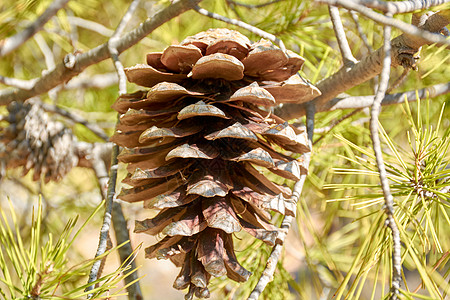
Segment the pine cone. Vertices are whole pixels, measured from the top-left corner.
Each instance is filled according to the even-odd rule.
[[[213,29],[187,38],[179,45],[171,45],[161,53],[147,54],[147,64],[125,69],[129,81],[151,89],[121,96],[112,107],[122,114],[115,135],[110,139],[125,148],[118,157],[120,161],[128,164],[129,173],[123,182],[132,187],[123,190],[118,197],[128,202],[144,201],[145,208],[160,209],[156,217],[136,222],[135,232],[143,232],[153,235],[162,234],[166,236],[158,243],[146,249],[146,258],[169,258],[181,271],[173,284],[176,289],[190,288],[186,298],[209,297],[208,283],[211,277],[225,275],[238,282],[246,281],[251,274],[238,263],[234,252],[232,234],[242,229],[270,245],[274,245],[279,229],[271,224],[269,210],[294,216],[296,206],[290,199],[291,190],[272,182],[259,172],[261,166],[280,176],[295,181],[308,170],[302,162],[282,153],[282,149],[290,152],[303,153],[310,151],[305,132],[296,129],[266,109],[281,103],[291,102],[300,103],[310,100],[319,95],[319,91],[296,74],[304,62],[303,58],[291,52],[287,55],[269,41],[263,40],[253,44],[239,32],[226,29]]]
[[[12,102],[7,108],[9,113],[6,119],[9,123],[9,126],[5,128],[0,128],[0,160],[3,166],[2,170],[12,168],[23,167],[23,175],[27,174],[32,169],[34,169],[33,180],[38,180],[42,175],[46,183],[51,180],[57,181],[64,177],[78,162],[78,158],[74,152],[74,146],[75,138],[70,130],[65,127],[62,123],[50,120],[48,116],[37,102],[29,101],[23,103]]]

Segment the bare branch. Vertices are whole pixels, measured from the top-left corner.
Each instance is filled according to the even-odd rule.
[[[344,7],[348,9],[357,11],[378,23],[385,25],[394,27],[399,29],[404,32],[417,37],[426,41],[430,43],[435,43],[438,45],[446,45],[450,46],[450,40],[445,39],[442,35],[426,31],[419,28],[413,25],[408,24],[396,19],[384,16],[375,12],[369,8],[365,6],[357,4],[354,0],[317,0],[318,2],[322,2],[331,5],[335,5]]]
[[[118,77],[117,73],[113,72],[113,73],[98,74],[91,77],[77,77],[71,80],[66,84],[63,85],[63,89],[67,90],[76,89],[85,89],[89,88],[102,89],[113,85],[118,82]]]
[[[44,39],[41,34],[35,34],[34,39],[38,45],[44,57],[47,69],[47,70],[51,70],[55,68],[55,64],[54,57],[52,50],[49,47]]]
[[[0,42],[0,57],[5,56],[19,47],[29,39],[35,34],[55,15],[56,15],[57,11],[65,6],[69,0],[54,0],[41,16],[38,17],[35,21],[22,31]]]
[[[269,1],[265,3],[252,5],[248,4],[241,3],[236,1],[229,0],[225,0],[229,3],[233,4],[237,6],[241,6],[249,9],[253,9],[260,8],[270,5],[280,2],[284,1],[286,0],[275,0]]]
[[[128,23],[137,7],[140,1],[141,0],[133,0],[128,9],[119,23],[116,29],[108,42],[108,50],[112,59],[113,59],[115,68],[119,78],[119,95],[122,95],[126,93],[126,75],[122,64],[119,59],[119,53],[118,49],[114,45],[115,41],[117,41],[125,28],[126,24]]]
[[[5,85],[21,89],[29,90],[30,89],[33,87],[37,80],[38,79],[25,80],[13,78],[5,77],[0,75],[0,83],[1,83]]]
[[[67,63],[59,63],[54,70],[41,77],[36,83],[32,89],[28,90],[17,89],[0,91],[0,105],[5,105],[13,101],[23,101],[34,96],[44,93],[48,91],[62,83],[67,81],[79,74],[87,67],[109,58],[108,43],[105,43],[84,53],[76,55],[68,54],[65,60]],[[202,0],[178,0],[166,8],[158,12],[152,17],[141,23],[139,27],[126,34],[114,42],[113,46],[121,53],[136,44],[154,30],[171,19],[181,14],[186,11],[191,9]]]
[[[102,255],[106,251],[107,243],[107,239],[109,235],[109,231],[111,223],[111,218],[114,196],[115,198],[115,190],[117,178],[118,161],[117,157],[119,153],[119,147],[114,144],[112,153],[111,164],[109,179],[107,191],[106,204],[105,212],[100,232],[99,243],[95,257]],[[96,280],[98,275],[99,270],[101,265],[101,260],[97,260],[92,266],[89,276],[88,283],[90,283]],[[88,287],[87,286],[86,291],[90,291],[95,287],[92,285]],[[88,299],[92,298],[92,294],[88,294]],[[104,174],[102,177],[106,178]]]
[[[446,262],[449,255],[450,255],[450,251],[446,251],[446,252],[442,254],[441,258],[434,264],[432,269],[430,273],[435,272],[442,264]],[[412,291],[412,293],[417,293],[423,286],[423,281],[421,281],[417,287],[417,288]],[[444,191],[444,193],[448,193],[448,188],[447,191]],[[447,188],[449,187],[445,187]]]
[[[353,87],[363,83],[373,78],[381,72],[382,66],[383,49],[381,48],[365,57],[351,68],[341,68],[339,71],[317,84],[318,89],[321,91],[322,95],[314,99],[317,111],[324,111],[323,106],[329,106],[328,102],[337,96]],[[426,41],[406,34],[402,34],[391,41],[392,48],[391,53],[392,58],[391,65],[394,66],[402,65],[405,67],[411,67],[411,60],[414,60],[414,54]],[[437,13],[428,17],[421,27],[423,30],[427,30],[431,32],[440,32],[442,28],[450,23],[450,17]],[[305,108],[304,104],[286,104],[282,107],[275,110],[276,114],[285,119],[291,119],[300,117],[305,115]]]
[[[119,54],[117,49],[113,47],[109,47],[110,55],[113,60],[115,68],[116,69],[119,80],[119,95],[122,95],[126,93],[126,76],[123,65],[122,64],[119,59]]]
[[[338,125],[347,119],[353,116],[362,110],[362,108],[358,108],[360,109],[356,109],[340,118],[340,119],[333,121],[331,125],[324,128],[320,128],[315,130],[314,133],[320,133],[325,132],[324,134],[315,141],[313,142],[313,146],[317,144],[320,141],[332,130]]]
[[[72,16],[67,16],[67,18],[71,26],[81,28],[95,32],[101,35],[107,37],[111,37],[115,31],[99,23],[89,20],[78,17]],[[141,42],[142,42],[146,45],[151,46],[153,46],[155,42],[151,39],[148,37],[144,37]]]
[[[398,104],[402,103],[406,101],[410,102],[415,101],[429,97],[432,98],[441,95],[450,93],[450,83],[446,83],[442,84],[439,84],[418,90],[414,90],[395,94],[385,95],[381,103],[382,106]],[[321,109],[317,112],[331,111],[341,109],[357,109],[362,108],[371,107],[374,101],[374,94],[369,96],[359,96],[349,97],[342,99],[334,99],[326,104],[326,105],[319,108]]]
[[[103,272],[104,268],[106,264],[106,262],[107,256],[106,256],[102,258],[101,261],[99,268],[98,275],[99,273],[100,277]],[[110,250],[114,247],[113,246],[110,234],[108,234],[107,239],[107,243],[106,247],[105,252]],[[98,282],[95,284],[95,288],[97,288],[100,286],[100,282]]]
[[[137,267],[133,256],[132,258],[133,250],[129,233],[129,228],[126,220],[124,216],[121,204],[117,201],[113,201],[113,211],[112,216],[113,222],[113,226],[116,238],[118,245],[126,241],[130,241],[130,242],[118,249],[120,260],[122,264],[127,265],[129,264],[132,270]],[[130,284],[131,282],[135,281],[132,285],[127,286],[128,299],[133,300],[143,300],[143,297],[138,279],[138,275],[137,270],[126,277],[124,279],[126,285]]]
[[[385,201],[385,212],[387,216],[386,222],[392,233],[393,246],[392,261],[392,265],[391,292],[390,299],[394,300],[398,299],[399,290],[401,281],[401,246],[400,233],[394,219],[394,200],[390,190],[385,167],[378,130],[378,119],[381,108],[381,102],[385,95],[389,82],[391,63],[391,45],[390,40],[391,30],[390,26],[384,26],[384,43],[383,47],[384,53],[383,65],[381,75],[379,86],[371,110],[370,131],[380,179]]]
[[[349,46],[345,33],[339,13],[339,9],[337,7],[329,5],[329,12],[333,26],[334,31],[342,57],[344,66],[350,67],[358,61],[354,57]]]
[[[107,142],[109,139],[108,135],[105,134],[103,130],[94,123],[91,123],[86,120],[80,116],[72,112],[70,112],[64,109],[52,104],[42,102],[41,104],[43,109],[48,112],[50,112],[58,114],[63,116],[71,120],[76,123],[83,125],[95,134],[102,139]]]
[[[69,22],[70,29],[68,33],[69,40],[74,50],[75,49],[79,49],[79,36],[77,27]],[[67,16],[66,15],[67,18],[71,16],[73,16],[73,12],[71,10],[67,10],[66,12]],[[61,24],[58,23],[58,27],[62,29],[60,30],[63,30]]]
[[[286,230],[279,233],[276,239],[281,241],[274,246],[270,255],[267,261],[266,266],[260,277],[258,282],[248,298],[248,300],[257,300],[269,282],[273,281],[273,275],[276,269],[279,260],[281,256],[281,252],[283,247],[284,241],[290,228],[292,222],[295,218],[292,216],[285,216],[280,227]],[[309,143],[312,148],[312,139],[314,132],[314,114],[315,116],[314,106],[310,103],[307,110],[307,123],[306,121]],[[297,203],[300,197],[307,175],[307,174],[301,175],[299,181],[294,186],[291,200]],[[304,154],[305,164],[309,166],[311,152]]]
[[[247,30],[252,33],[258,35],[275,43],[284,51],[286,50],[283,42],[274,35],[260,29],[256,27],[239,20],[227,18],[227,17],[208,11],[196,5],[194,8],[197,12],[205,16],[222,21],[229,24],[235,25]]]
[[[398,14],[412,12],[418,10],[424,10],[434,6],[437,6],[445,3],[449,0],[432,0],[410,1],[412,0],[406,1],[389,2],[377,0],[351,0],[354,2],[361,5],[379,10],[383,12],[389,12],[393,14]]]
[[[115,32],[114,31],[110,29],[99,23],[89,20],[84,19],[79,17],[71,16],[67,16],[67,18],[69,22],[72,26],[75,26],[86,29],[96,32],[101,35],[108,37],[113,36],[111,35]]]
[[[112,36],[112,38],[120,36],[124,30],[126,25],[127,25],[138,6],[140,1],[141,0],[133,0],[126,12],[120,21],[114,32]]]
[[[392,93],[390,92],[395,89],[401,85],[407,77],[407,76],[410,72],[411,69],[407,68],[406,67],[402,73],[399,78],[397,78],[395,82],[386,90],[386,94]]]
[[[133,251],[130,243],[131,243],[127,226],[123,213],[121,205],[115,200],[115,190],[117,178],[117,169],[118,163],[117,156],[119,152],[119,145],[113,145],[113,154],[111,163],[110,178],[108,183],[107,202],[107,207],[112,207],[112,215],[114,227],[118,244],[129,241],[127,248],[122,249],[120,256],[122,264],[131,263],[134,268],[133,262],[129,261],[128,260]],[[122,95],[126,93],[126,77],[123,66],[119,59],[119,51],[115,45],[126,25],[130,20],[140,1],[141,0],[133,0],[120,22],[112,36],[108,42],[108,50],[113,61],[119,78],[119,95]],[[139,284],[136,280],[138,276],[134,271],[131,275],[125,278],[125,283],[128,285],[127,290],[129,299],[143,299]],[[91,272],[88,283],[89,283],[97,279],[97,273],[94,278],[95,269],[93,265]],[[102,235],[100,237],[99,247],[96,256],[103,254],[104,253],[99,254]],[[136,281],[132,285],[132,281]],[[88,298],[92,298],[91,294]]]
[[[123,265],[130,264],[131,269],[135,269],[136,265],[134,261],[130,261],[133,250],[131,243],[128,226],[123,213],[121,205],[118,201],[114,201],[112,205],[112,218],[117,244],[121,244],[126,241],[130,240],[130,242],[124,245],[118,249],[120,259]],[[109,147],[105,145],[111,146],[111,144],[95,144],[91,151],[90,158],[90,166],[94,171],[99,184],[102,197],[106,199],[108,196],[108,171],[104,157]],[[137,282],[127,287],[128,295],[128,299],[138,300],[142,300],[143,298],[140,288],[139,282]],[[125,278],[125,283],[127,284],[137,279],[138,275],[137,272],[134,272]]]
[[[359,35],[364,44],[369,52],[369,53],[374,51],[373,50],[368,41],[367,37],[363,31],[361,25],[360,27],[359,19],[357,13],[351,10],[349,10],[349,12],[354,22]]]

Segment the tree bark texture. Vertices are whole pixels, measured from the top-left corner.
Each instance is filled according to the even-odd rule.
[[[312,100],[315,102],[317,111],[323,111],[322,107],[326,106],[328,102],[337,96],[353,87],[361,84],[380,74],[382,67],[383,50],[381,47],[350,68],[344,67],[331,76],[320,82],[316,85],[323,94]],[[395,67],[400,66],[409,67],[413,67],[414,55],[426,42],[426,40],[405,33],[391,40],[392,50],[392,61],[391,66]],[[441,31],[444,27],[450,23],[450,16],[447,12],[433,14],[424,20],[422,25],[418,24],[421,29],[436,33]],[[277,115],[287,120],[297,118],[305,115],[305,108],[304,104],[287,104],[282,107],[275,110]]]

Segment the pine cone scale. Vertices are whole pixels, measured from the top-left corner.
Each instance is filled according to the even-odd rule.
[[[169,259],[181,269],[173,285],[177,289],[189,288],[186,298],[209,296],[208,284],[211,276],[226,276],[238,282],[246,281],[251,273],[240,265],[234,252],[232,234],[242,230],[270,245],[274,245],[281,230],[271,225],[268,210],[295,216],[295,203],[290,200],[291,190],[268,179],[259,169],[265,169],[288,180],[298,180],[307,170],[301,159],[295,159],[279,149],[303,154],[310,151],[305,132],[292,127],[266,109],[280,103],[305,101],[303,97],[313,97],[321,92],[296,75],[305,60],[299,56],[282,50],[264,40],[253,44],[240,33],[226,29],[215,29],[189,37],[179,45],[170,46],[162,52],[147,54],[147,65],[139,65],[125,70],[129,81],[147,87],[151,90],[121,96],[113,107],[122,114],[116,133],[111,139],[125,148],[119,156],[120,161],[128,164],[129,175],[123,180],[132,188],[123,189],[120,198],[128,202],[143,201],[144,207],[160,209],[160,215],[137,223],[135,231],[155,235],[161,233],[165,236],[160,242],[146,249],[146,258],[155,257]]]

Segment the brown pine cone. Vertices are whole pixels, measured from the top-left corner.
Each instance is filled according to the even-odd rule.
[[[161,210],[156,217],[137,222],[135,232],[143,232],[153,235],[161,234],[166,235],[160,242],[146,249],[146,258],[169,258],[181,270],[173,285],[177,289],[190,288],[186,298],[209,297],[208,285],[210,278],[225,275],[238,282],[246,281],[251,274],[238,263],[234,251],[232,233],[243,230],[270,245],[274,245],[279,229],[271,224],[269,210],[294,216],[296,207],[290,199],[291,190],[272,182],[258,171],[263,167],[275,174],[294,181],[308,171],[301,159],[295,159],[282,152],[306,153],[310,151],[305,132],[296,129],[270,112],[270,107],[286,102],[303,103],[321,94],[317,89],[296,74],[305,60],[291,52],[287,54],[265,39],[253,44],[239,32],[226,29],[212,29],[187,38],[179,45],[170,46],[160,53],[147,54],[147,63],[125,69],[129,81],[151,89],[121,96],[112,107],[122,114],[115,135],[110,139],[125,148],[118,157],[120,161],[128,164],[129,175],[122,181],[132,187],[122,189],[119,198],[129,202],[144,201],[144,207]]]
[[[13,102],[7,107],[9,114],[6,119],[9,123],[9,126],[0,129],[0,160],[4,169],[22,167],[24,176],[33,168],[33,180],[38,180],[42,175],[46,183],[51,180],[57,181],[64,177],[78,162],[78,158],[74,151],[75,138],[70,130],[61,123],[50,120],[49,116],[41,107],[38,102],[30,100],[24,103]]]

